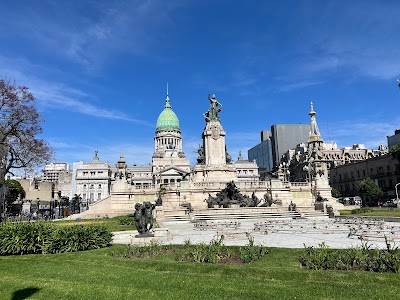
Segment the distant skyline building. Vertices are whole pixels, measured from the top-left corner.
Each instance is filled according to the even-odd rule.
[[[60,173],[67,172],[71,169],[70,168],[68,164],[63,162],[53,162],[45,165],[45,168],[43,172],[43,176],[42,181],[51,182],[57,182],[59,177]]]
[[[394,133],[394,135],[387,136],[388,148],[390,150],[396,145],[400,143],[400,129],[396,129]]]
[[[271,126],[272,144],[273,168],[279,166],[280,161],[283,155],[290,149],[295,148],[298,144],[305,143],[308,141],[310,134],[310,124],[276,124]]]
[[[256,160],[258,166],[261,170],[270,171],[273,169],[272,145],[271,136],[271,132],[266,130],[262,130],[260,134],[261,138],[261,143],[255,146],[248,150],[248,160],[251,161]]]
[[[258,166],[266,171],[271,171],[279,165],[282,155],[286,153],[289,149],[295,148],[298,144],[305,143],[308,141],[310,130],[310,124],[275,124],[271,126],[271,131],[263,130],[261,132],[261,143],[248,150],[248,157],[249,161],[256,160]]]

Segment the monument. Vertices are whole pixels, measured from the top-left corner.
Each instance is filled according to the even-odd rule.
[[[135,204],[135,210],[134,215],[136,228],[139,234],[134,237],[140,238],[143,237],[154,237],[154,234],[152,233],[153,223],[153,211],[155,207],[155,205],[148,201],[142,204],[138,203]]]
[[[205,126],[201,136],[201,142],[196,152],[198,156],[195,166],[191,168],[182,148],[182,139],[179,121],[171,106],[169,97],[167,92],[164,109],[158,117],[157,122],[152,163],[147,169],[138,173],[131,172],[122,155],[116,167],[115,176],[110,197],[91,205],[89,211],[84,213],[87,216],[108,214],[109,216],[129,214],[135,205],[135,217],[139,234],[150,234],[152,226],[151,218],[144,221],[144,215],[150,216],[149,210],[144,203],[149,202],[152,206],[151,211],[156,210],[157,220],[161,220],[169,214],[182,213],[186,216],[193,211],[197,213],[210,208],[249,209],[257,211],[270,209],[281,210],[287,211],[288,207],[297,211],[313,210],[317,193],[329,200],[324,202],[325,206],[334,200],[328,196],[330,189],[325,166],[319,156],[320,147],[323,141],[319,132],[315,118],[315,113],[312,106],[310,114],[311,122],[309,143],[310,147],[310,160],[307,165],[310,174],[316,180],[291,183],[287,164],[282,176],[272,176],[263,181],[259,179],[257,164],[243,159],[240,154],[238,159],[233,162],[231,157],[228,153],[225,139],[226,133],[221,123],[220,114],[223,107],[215,95],[208,95],[209,108],[203,115],[205,122]],[[140,178],[145,184],[137,184],[136,178]],[[157,201],[157,207],[153,205]]]
[[[215,95],[207,96],[210,103],[210,107],[208,111],[203,114],[206,122],[205,128],[202,134],[202,143],[197,152],[199,156],[197,160],[197,164],[193,169],[193,182],[228,182],[237,180],[236,170],[231,161],[231,158],[227,152],[225,137],[226,133],[221,124],[219,114],[222,109],[222,104],[217,99]]]

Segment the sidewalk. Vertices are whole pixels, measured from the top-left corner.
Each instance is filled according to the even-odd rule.
[[[135,238],[137,231],[123,232],[114,232],[114,244],[141,244],[150,243],[151,240],[156,241],[162,244],[182,244],[189,239],[191,243],[199,243],[203,242],[208,243],[212,240],[224,236],[224,244],[229,245],[242,246],[248,244],[248,235],[251,235],[256,243],[262,244],[268,247],[295,248],[302,248],[305,246],[317,246],[323,242],[331,248],[345,248],[361,246],[361,241],[358,236],[353,235],[349,237],[349,231],[344,223],[340,227],[332,222],[327,223],[324,230],[320,230],[315,226],[321,226],[322,222],[311,223],[311,221],[307,224],[303,222],[294,220],[288,225],[282,225],[279,229],[269,230],[261,230],[255,231],[255,221],[241,221],[240,226],[236,228],[225,222],[208,223],[209,227],[202,228],[191,223],[180,222],[170,223],[166,223],[164,228],[155,229],[155,238]],[[391,222],[389,225],[395,226],[397,230],[392,230],[393,233],[381,231],[379,235],[375,234],[370,236],[367,233],[362,239],[374,248],[386,248],[384,237],[385,233],[393,241],[398,245],[400,242],[400,223]]]

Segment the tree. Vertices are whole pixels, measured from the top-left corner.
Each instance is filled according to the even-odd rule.
[[[341,195],[340,190],[339,192],[336,188],[332,188],[331,193],[332,197],[337,198],[341,197]]]
[[[0,139],[0,143],[3,147],[2,157],[5,158],[3,175],[10,173],[10,169],[23,169],[31,170],[41,166],[51,159],[53,152],[50,146],[44,140],[36,137],[42,133],[42,128],[41,124],[43,121],[34,105],[35,99],[26,86],[18,86],[14,83],[0,79],[0,128],[1,134]]]
[[[80,205],[82,198],[80,195],[76,194],[72,197],[72,202],[74,206],[74,212],[78,211],[79,213],[80,211]]]
[[[42,139],[37,138],[42,132],[42,128],[41,124],[43,121],[34,105],[35,99],[26,86],[18,86],[13,82],[2,79],[0,79],[0,201],[4,199],[5,191],[5,177],[7,173],[13,174],[12,169],[24,169],[28,171],[34,170],[51,159],[53,152],[50,146]]]
[[[400,162],[400,143],[396,145],[389,151],[389,153],[390,155],[399,162]]]
[[[383,196],[383,192],[382,191],[376,183],[372,179],[368,178],[361,181],[358,187],[359,192],[363,195],[363,206],[366,206],[368,201],[369,204],[375,205],[379,198]]]
[[[15,180],[6,180],[5,183],[6,191],[5,196],[4,209],[6,213],[8,207],[14,202],[18,199],[23,199],[26,197],[26,193],[19,181]]]

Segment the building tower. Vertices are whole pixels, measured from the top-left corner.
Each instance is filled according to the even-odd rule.
[[[168,86],[164,109],[160,114],[157,120],[156,127],[154,151],[152,158],[152,170],[155,183],[169,183],[178,182],[188,173],[190,173],[190,163],[183,152],[182,145],[182,140],[179,121],[178,118],[172,109],[168,92]]]
[[[310,113],[309,111],[310,119],[310,132],[308,142],[309,146],[309,150],[310,148],[315,151],[319,149],[323,143],[323,140],[319,131],[315,115],[316,115],[316,112],[314,111],[313,104],[314,103],[310,102]]]

